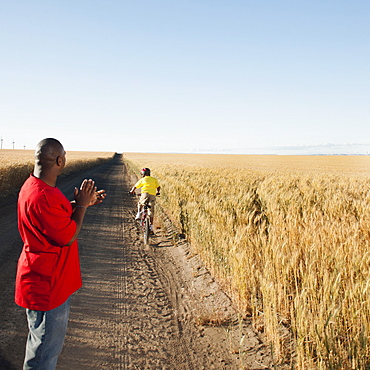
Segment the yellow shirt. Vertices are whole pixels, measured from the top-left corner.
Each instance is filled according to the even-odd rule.
[[[147,193],[152,195],[156,195],[156,191],[159,186],[159,185],[158,181],[154,178],[150,176],[146,176],[142,178],[135,184],[134,188],[142,188],[141,192],[143,193]]]

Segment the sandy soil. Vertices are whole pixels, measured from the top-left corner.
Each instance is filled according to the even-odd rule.
[[[196,256],[192,256],[186,240],[174,244],[174,231],[168,219],[154,234],[149,247],[144,247],[138,223],[134,219],[136,199],[126,195],[135,180],[127,174],[121,157],[117,156],[113,161],[84,173],[64,178],[57,184],[68,197],[72,197],[72,191],[85,177],[94,179],[99,188],[105,188],[108,194],[104,203],[88,210],[85,223],[79,241],[84,285],[73,297],[68,333],[63,351],[59,359],[57,369],[79,370],[86,369],[273,369],[269,347],[264,344],[247,319],[240,320],[229,299]],[[0,333],[0,369],[21,369],[27,329],[24,311],[13,303],[14,279],[17,259],[22,245],[17,231],[15,200],[0,203],[0,220],[2,227],[0,238],[0,311],[2,315],[2,329]],[[221,326],[207,325],[209,320],[223,322]]]

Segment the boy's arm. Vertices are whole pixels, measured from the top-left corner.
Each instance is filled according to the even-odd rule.
[[[135,194],[136,187],[134,185],[130,191],[131,194]]]

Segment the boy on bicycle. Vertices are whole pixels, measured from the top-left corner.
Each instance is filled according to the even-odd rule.
[[[139,220],[141,215],[142,207],[146,204],[150,205],[149,212],[151,226],[153,223],[154,213],[154,209],[156,198],[156,196],[160,195],[160,187],[158,182],[155,178],[150,176],[150,168],[143,168],[141,171],[142,178],[136,183],[130,191],[131,194],[135,194],[135,190],[138,188],[142,188],[140,198],[138,204],[138,212],[134,220]]]

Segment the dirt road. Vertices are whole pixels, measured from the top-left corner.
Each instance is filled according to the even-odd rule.
[[[129,177],[119,155],[113,161],[83,173],[62,179],[58,185],[70,199],[74,187],[79,185],[83,178],[94,178],[99,188],[105,188],[108,195],[104,203],[89,209],[79,240],[84,286],[73,296],[69,327],[65,344],[57,366],[59,370],[106,369],[267,369],[272,368],[268,349],[252,329],[248,321],[238,321],[229,299],[195,256],[191,256],[186,241],[173,245],[173,231],[169,222],[152,237],[150,246],[144,249],[138,224],[134,220],[136,200],[126,195],[134,180]],[[0,237],[0,309],[2,320],[0,335],[0,369],[21,369],[27,331],[24,311],[13,303],[14,278],[17,259],[22,245],[17,231],[15,202],[10,202],[0,207],[0,220],[2,229]],[[227,326],[205,326],[206,321],[216,317]]]

